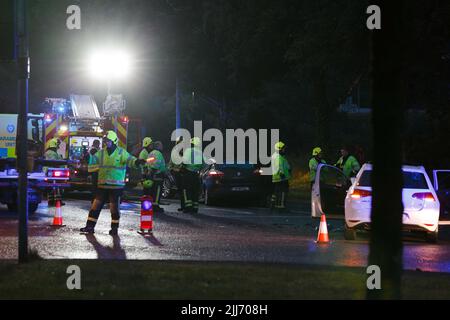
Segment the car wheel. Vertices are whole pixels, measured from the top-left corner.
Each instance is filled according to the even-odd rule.
[[[344,235],[345,240],[356,240],[356,230],[348,228],[345,224]]]
[[[8,203],[7,205],[8,211],[13,212],[17,212],[18,210],[18,205],[15,203]]]
[[[38,207],[38,203],[29,203],[28,208],[28,212],[31,214],[35,213],[37,211]],[[8,211],[13,212],[18,212],[18,205],[14,203],[10,203],[8,204],[7,205]]]
[[[425,240],[429,243],[436,243],[438,239],[438,232],[428,232],[427,231]]]
[[[207,207],[208,206],[214,205],[215,201],[214,200],[210,195],[208,191],[209,190],[205,188],[204,191],[204,203]]]

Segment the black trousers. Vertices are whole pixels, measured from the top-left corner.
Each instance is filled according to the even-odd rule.
[[[62,201],[62,196],[61,189],[57,187],[49,191],[48,191],[47,195],[48,205],[50,205],[51,206],[56,204],[56,201]]]
[[[161,194],[162,190],[162,185],[163,181],[159,180],[153,180],[153,184],[151,188],[143,188],[143,194],[151,196],[153,201],[153,205],[158,206],[160,205]]]
[[[198,212],[200,190],[199,177],[198,172],[189,171],[185,171],[183,178],[183,182],[184,186],[183,190],[183,194],[185,206],[184,209],[192,209],[194,212]]]
[[[279,209],[285,208],[286,201],[286,197],[289,190],[289,185],[288,180],[283,180],[285,181],[278,182],[274,182],[273,185],[273,189],[272,202],[274,203],[274,207],[277,208],[281,208]]]
[[[109,200],[110,205],[111,219],[111,229],[118,229],[119,225],[120,215],[120,207],[119,209],[120,202],[120,198],[123,192],[123,189],[108,189],[98,188],[96,192],[95,198],[92,204],[89,214],[86,226],[94,228],[98,220],[101,211],[106,201]]]
[[[185,198],[183,194],[184,185],[183,182],[183,174],[180,172],[174,172],[174,174],[173,174],[175,179],[178,193],[179,193],[181,205],[181,209],[184,209],[185,205]]]

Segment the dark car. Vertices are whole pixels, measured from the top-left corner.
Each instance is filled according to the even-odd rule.
[[[212,163],[204,168],[200,173],[200,178],[203,196],[205,205],[209,205],[230,199],[241,199],[256,202],[260,205],[267,206],[268,197],[271,193],[271,176],[262,175],[262,169],[258,165],[246,163],[244,164],[222,164]]]

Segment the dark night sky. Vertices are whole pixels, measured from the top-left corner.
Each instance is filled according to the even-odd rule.
[[[283,139],[295,149],[304,152],[319,143],[327,143],[336,150],[343,142],[363,145],[370,149],[370,119],[356,120],[335,112],[349,92],[354,96],[357,88],[364,104],[369,104],[370,90],[369,33],[365,26],[367,1],[352,1],[338,2],[330,0],[311,1],[307,0],[248,0],[244,1],[228,0],[32,0],[30,11],[30,52],[31,58],[30,111],[40,112],[39,103],[46,97],[66,97],[71,93],[94,94],[99,105],[106,95],[106,82],[91,79],[85,67],[87,59],[93,48],[111,47],[126,48],[135,58],[135,69],[127,80],[114,83],[113,90],[126,94],[129,115],[143,117],[153,135],[167,136],[175,124],[174,101],[176,74],[180,80],[182,92],[182,126],[189,127],[193,120],[203,120],[206,126],[218,126],[218,109],[204,100],[192,100],[192,93],[226,103],[226,127],[280,128]],[[408,12],[407,54],[408,105],[426,110],[429,122],[420,121],[420,128],[411,123],[409,136],[416,132],[423,138],[427,134],[446,136],[448,110],[449,62],[441,57],[449,54],[449,22],[450,6],[447,2],[432,1],[415,4],[409,3]],[[3,112],[16,112],[14,65],[2,63],[0,67],[0,105]],[[73,4],[80,5],[82,29],[78,31],[66,30],[67,7]],[[412,151],[422,157],[426,154],[424,145]],[[329,117],[325,120],[317,115],[321,107]],[[328,137],[317,135],[322,131],[328,131]]]

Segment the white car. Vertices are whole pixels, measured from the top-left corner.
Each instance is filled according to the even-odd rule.
[[[372,192],[371,182],[372,164],[364,164],[351,184],[339,169],[326,165],[319,166],[312,192],[312,217],[319,217],[322,213],[333,214],[345,214],[345,228],[344,237],[348,240],[355,240],[357,231],[370,230],[370,224]],[[424,168],[420,166],[402,166],[404,184],[402,196],[404,209],[403,220],[403,230],[410,232],[419,232],[424,234],[428,242],[437,242],[440,205],[437,195],[429,178]]]

